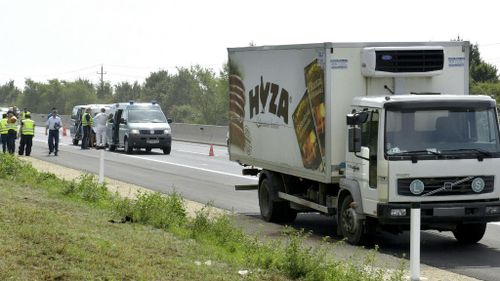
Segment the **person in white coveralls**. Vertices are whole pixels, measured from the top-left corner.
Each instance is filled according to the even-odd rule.
[[[97,114],[94,118],[94,123],[96,134],[96,147],[99,148],[104,148],[106,144],[106,123],[108,119],[108,115],[105,111],[107,110],[105,108],[101,108],[101,112]]]

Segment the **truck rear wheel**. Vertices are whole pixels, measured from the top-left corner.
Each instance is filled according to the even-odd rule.
[[[258,196],[261,215],[265,221],[271,222],[282,223],[290,223],[294,221],[297,215],[296,211],[290,208],[289,202],[285,201],[274,201],[272,197],[272,190],[271,188],[272,180],[266,177],[261,182],[259,187]]]
[[[347,195],[342,202],[339,216],[338,227],[340,227],[341,233],[347,240],[350,244],[357,245],[361,244],[365,242],[366,235],[364,233],[364,222],[359,217],[355,209],[351,205],[353,199],[351,195]]]
[[[486,229],[486,223],[476,223],[472,224],[459,224],[453,232],[454,235],[457,241],[464,244],[472,244],[476,243],[482,239],[485,233]]]

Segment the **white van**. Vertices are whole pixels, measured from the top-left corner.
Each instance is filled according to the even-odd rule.
[[[170,154],[171,150],[171,129],[169,123],[172,123],[171,119],[167,119],[162,111],[160,106],[155,102],[147,103],[136,103],[132,101],[126,103],[119,103],[112,105],[109,112],[111,116],[107,126],[107,142],[109,146],[109,150],[113,151],[117,148],[124,148],[125,152],[129,154],[133,152],[134,148],[139,149],[143,148],[148,152],[155,148],[161,148],[164,154]]]

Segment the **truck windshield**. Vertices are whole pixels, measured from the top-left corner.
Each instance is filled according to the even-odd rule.
[[[387,109],[385,125],[385,152],[387,156],[400,155],[432,155],[463,154],[481,154],[485,156],[492,156],[500,151],[498,126],[495,108],[464,108],[442,109],[427,109],[423,108],[413,109],[409,108],[399,109]]]
[[[129,111],[128,120],[129,123],[166,123],[167,121],[166,117],[165,116],[161,110],[141,109],[135,109]]]

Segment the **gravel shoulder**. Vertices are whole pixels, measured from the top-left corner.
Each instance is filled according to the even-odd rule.
[[[30,163],[36,169],[43,172],[53,173],[58,177],[69,181],[76,180],[85,173],[85,172],[69,168],[34,158],[28,157],[22,157],[21,159]],[[105,182],[108,189],[112,192],[116,192],[123,197],[131,198],[135,198],[139,192],[143,193],[154,192],[152,190],[132,184],[105,177]],[[196,211],[201,210],[205,205],[200,203],[184,199],[186,210],[190,216],[194,216]],[[213,208],[215,214],[220,213],[229,213],[229,212],[221,209]]]
[[[259,233],[260,236],[274,237],[279,236],[283,227],[279,225],[266,223],[259,219],[245,216],[235,216],[238,225],[244,228],[246,232],[255,233]],[[22,157],[23,160],[31,163],[33,167],[40,171],[52,173],[58,177],[67,180],[75,180],[85,173],[81,171],[65,167],[29,157]],[[422,264],[421,267],[421,280],[444,281],[454,280],[455,281],[474,281],[479,279],[473,278]],[[111,192],[116,192],[124,197],[133,198],[140,192],[154,192],[146,188],[109,178],[105,178],[106,185]],[[366,255],[366,250],[345,244],[340,246],[336,245],[332,246],[332,251],[334,258],[341,259],[346,259],[357,254]],[[377,260],[376,264],[383,267],[395,269],[401,265],[402,259],[393,256],[379,253],[377,256]],[[206,205],[194,201],[184,200],[187,211],[189,215],[193,215]],[[213,208],[216,213],[225,213],[230,214],[231,212],[221,209]],[[319,239],[309,239],[311,244],[316,244],[320,243]]]

